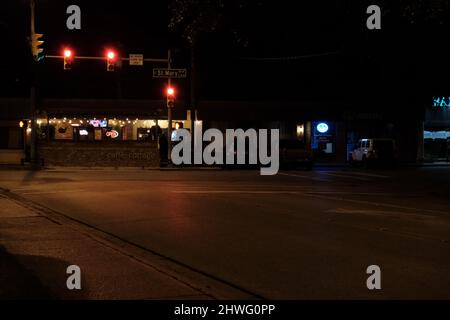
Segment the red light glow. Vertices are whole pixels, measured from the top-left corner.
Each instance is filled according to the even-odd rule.
[[[64,51],[64,55],[67,59],[68,58],[72,57],[72,51],[68,49],[65,49]]]
[[[107,54],[107,58],[111,60],[115,58],[115,52],[111,51],[108,51]]]

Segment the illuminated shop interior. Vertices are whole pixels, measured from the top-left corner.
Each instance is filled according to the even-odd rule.
[[[159,136],[168,129],[168,121],[159,119],[121,118],[73,117],[53,117],[49,118],[41,118],[37,120],[39,136],[41,140],[56,141],[139,141],[144,142],[153,141],[157,141]],[[183,128],[185,120],[174,120],[172,123],[172,129],[176,129]]]

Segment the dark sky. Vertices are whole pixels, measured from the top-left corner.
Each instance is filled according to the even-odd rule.
[[[168,39],[167,34],[167,1],[124,1],[119,5],[114,1],[97,0],[93,1],[79,0],[74,1],[58,0],[36,0],[36,32],[43,33],[45,53],[49,55],[61,55],[64,48],[69,46],[77,55],[90,56],[103,56],[107,48],[115,48],[121,55],[126,56],[130,53],[141,53],[148,57],[165,58],[167,54]],[[62,60],[43,59],[38,65],[38,79],[42,95],[48,96],[75,97],[79,96],[90,97],[117,97],[118,73],[107,73],[105,63],[101,61],[76,61],[71,72],[64,72]],[[4,44],[8,44],[8,50],[1,50],[2,90],[1,95],[12,94],[20,95],[27,94],[29,76],[30,54],[26,38],[29,32],[29,8],[27,0],[6,0],[0,20],[3,33],[6,37]],[[144,97],[148,95],[149,90],[140,83],[151,81],[151,65],[144,68],[136,68],[132,70],[123,70],[123,91],[128,92],[126,85],[130,86],[132,91],[137,85],[139,90],[129,94]],[[67,30],[66,25],[66,9],[71,3],[80,6],[82,14],[82,30]],[[156,93],[157,89],[149,83],[149,87]],[[126,81],[129,75],[131,81]]]
[[[313,1],[305,2],[281,0],[273,1],[265,0],[258,6],[256,1],[248,2],[247,10],[237,13],[232,12],[230,21],[237,24],[249,41],[246,47],[237,44],[226,26],[221,32],[205,35],[198,48],[199,76],[199,95],[203,99],[302,100],[363,99],[371,96],[393,95],[413,100],[418,87],[425,93],[446,90],[450,68],[446,51],[438,46],[446,41],[448,24],[436,25],[427,22],[417,25],[409,24],[398,6],[383,8],[382,31],[368,31],[365,27],[367,1]],[[37,0],[37,31],[45,34],[45,49],[47,54],[59,54],[64,46],[69,45],[80,55],[102,55],[106,47],[115,47],[124,57],[130,53],[143,53],[147,57],[164,57],[169,43],[174,50],[176,67],[188,67],[189,55],[186,45],[168,31],[168,2],[164,1]],[[46,97],[139,98],[159,98],[164,84],[159,80],[152,79],[151,70],[156,65],[147,65],[143,68],[124,67],[120,72],[107,73],[104,62],[77,61],[70,72],[63,72],[62,62],[46,59],[37,67],[41,94]],[[28,94],[30,56],[27,41],[29,12],[26,0],[2,0],[0,26],[3,37],[0,55],[1,89],[0,96],[20,96]],[[66,6],[76,4],[82,8],[82,31],[70,31],[66,29]],[[308,56],[303,58],[267,60],[258,58],[287,57]],[[179,82],[181,98],[186,90],[186,82]]]

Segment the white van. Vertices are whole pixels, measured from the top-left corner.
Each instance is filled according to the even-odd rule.
[[[393,139],[363,139],[359,140],[357,147],[352,153],[351,157],[351,161],[353,164],[358,163],[368,166],[374,164],[380,164],[395,165],[396,160],[396,156],[395,143]]]

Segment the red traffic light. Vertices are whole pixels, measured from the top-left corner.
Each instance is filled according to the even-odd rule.
[[[175,98],[175,89],[173,87],[169,87],[166,89],[167,99],[167,103],[168,107],[172,107],[174,106]]]
[[[114,60],[116,56],[115,52],[113,51],[108,51],[107,54],[107,58],[110,60]]]
[[[72,56],[72,51],[69,49],[65,49],[64,52],[64,57],[67,58],[71,58]]]
[[[116,54],[113,50],[109,50],[106,52],[107,64],[107,71],[110,72],[114,71],[115,69]]]
[[[67,48],[65,48],[63,53],[64,63],[64,70],[70,70],[72,66],[73,54],[72,50]]]
[[[167,88],[167,95],[170,96],[174,96],[175,94],[175,89],[171,87]]]

